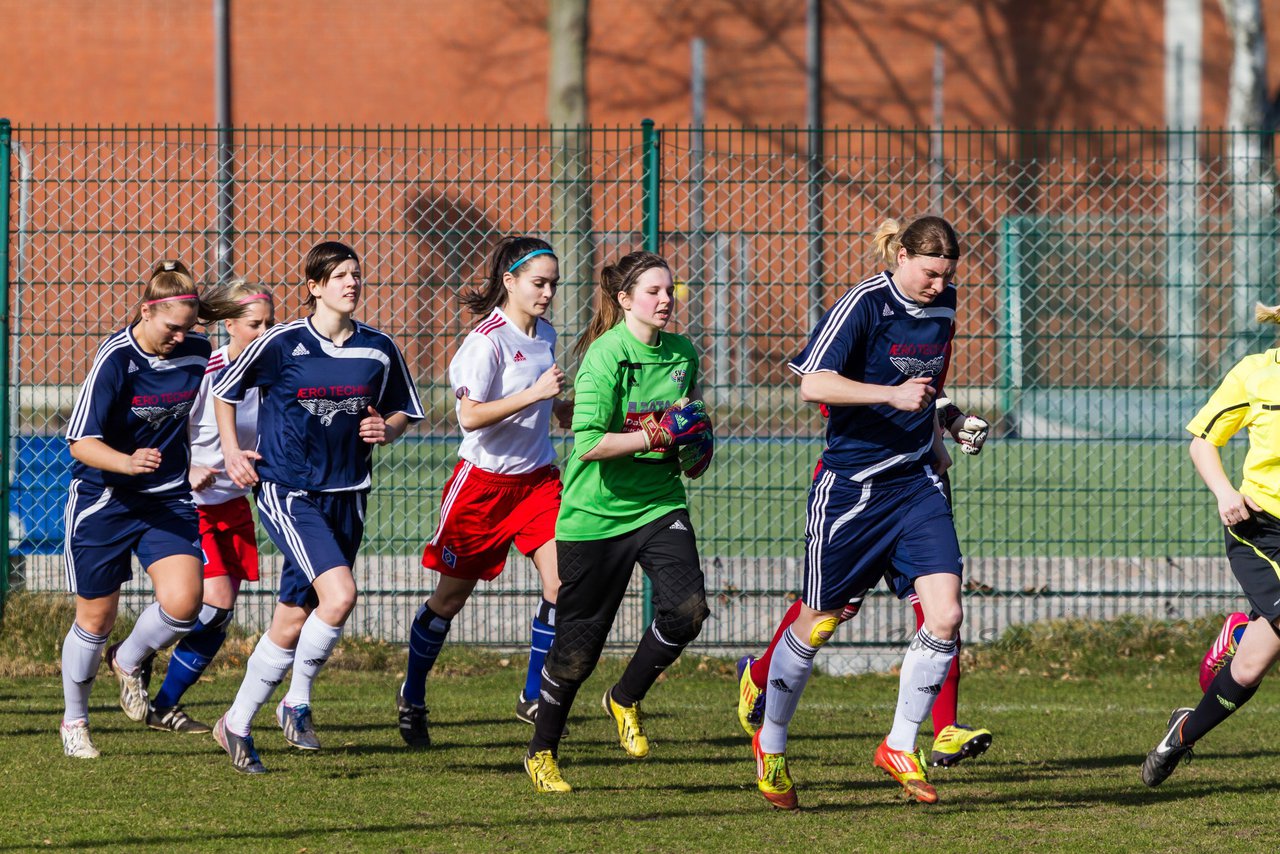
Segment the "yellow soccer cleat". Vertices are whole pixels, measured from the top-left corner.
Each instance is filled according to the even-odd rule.
[[[612,689],[607,689],[602,698],[602,706],[605,711],[614,721],[617,727],[620,744],[627,753],[634,758],[645,758],[649,752],[649,743],[640,720],[640,706],[638,702],[631,706],[622,706],[612,699]]]
[[[753,750],[757,767],[758,789],[771,806],[777,809],[790,810],[799,810],[798,798],[790,775],[785,753],[763,753],[759,743],[759,731],[753,735]]]
[[[921,803],[937,803],[938,797],[935,789],[927,780],[923,751],[919,750],[911,752],[895,750],[889,747],[886,740],[879,745],[874,756],[873,765],[883,770],[902,786],[906,797]]]
[[[572,791],[572,787],[562,778],[556,758],[551,750],[543,750],[524,758],[524,766],[534,784],[535,790],[542,793],[567,793]]]
[[[992,742],[992,734],[986,729],[956,724],[945,727],[935,738],[930,757],[930,764],[935,767],[953,767],[964,759],[979,756],[989,748]]]
[[[751,677],[750,669],[755,660],[750,656],[744,656],[738,662],[739,689],[737,710],[740,724],[748,736],[753,736],[759,729],[762,723],[764,708],[764,691],[756,687]]]

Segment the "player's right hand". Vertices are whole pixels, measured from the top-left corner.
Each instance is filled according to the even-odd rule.
[[[162,458],[161,452],[157,449],[151,448],[139,448],[129,458],[126,474],[133,476],[154,472],[159,468]]]
[[[225,454],[226,472],[236,486],[243,488],[251,487],[260,481],[254,466],[254,462],[262,459],[261,455],[251,450],[240,450],[235,453]]]
[[[1240,493],[1234,489],[1218,498],[1218,506],[1220,519],[1225,526],[1230,527],[1249,519],[1255,511],[1262,511],[1261,507],[1256,504],[1253,499]]]
[[[563,391],[565,384],[565,374],[557,365],[553,364],[538,379],[532,387],[537,400],[551,399],[559,396]]]
[[[936,394],[936,389],[929,384],[933,381],[931,377],[916,377],[908,380],[903,384],[890,387],[888,403],[892,407],[901,411],[912,412],[919,412],[931,405]]]

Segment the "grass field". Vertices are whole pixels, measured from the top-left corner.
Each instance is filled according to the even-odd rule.
[[[1183,441],[1125,441],[994,440],[978,458],[957,454],[953,478],[959,534],[966,553],[977,556],[1188,556],[1221,554],[1221,536],[1212,498],[1195,476]],[[792,556],[802,555],[804,504],[821,442],[799,440],[721,441],[711,470],[689,490],[702,553],[715,555]],[[434,528],[440,491],[456,459],[456,443],[410,441],[379,452],[368,530],[376,551],[401,554],[415,553]],[[1243,447],[1231,446],[1224,452],[1224,463],[1233,476],[1239,468]]]
[[[1171,707],[1195,701],[1194,643],[1210,626],[1197,624],[1187,641],[1171,641],[1165,627],[1127,622],[1119,633],[1094,627],[1034,630],[977,657],[961,691],[962,719],[992,728],[997,738],[988,755],[934,775],[943,802],[930,808],[903,802],[891,781],[870,767],[870,755],[888,727],[898,680],[888,675],[813,678],[794,723],[789,753],[804,809],[798,814],[772,813],[755,791],[750,748],[733,715],[735,688],[730,662],[709,659],[680,661],[645,703],[653,754],[640,763],[624,757],[597,703],[622,666],[606,660],[581,692],[561,754],[563,770],[577,790],[568,796],[535,795],[518,761],[531,731],[511,716],[524,662],[448,647],[429,689],[435,744],[426,752],[408,752],[394,727],[395,669],[326,672],[316,686],[315,708],[324,750],[314,756],[288,752],[267,711],[259,717],[259,745],[271,773],[255,779],[236,775],[210,737],[157,734],[127,720],[114,704],[114,681],[104,676],[96,687],[91,719],[102,759],[76,762],[62,757],[56,733],[62,695],[55,675],[0,679],[1,850],[354,851],[410,850],[691,851],[1101,851],[1274,850],[1280,838],[1271,816],[1280,805],[1276,691],[1267,687],[1229,723],[1202,742],[1198,757],[1157,790],[1146,789],[1137,778],[1142,755],[1158,738]],[[228,666],[190,692],[189,710],[210,722],[224,709],[238,685],[239,672]]]

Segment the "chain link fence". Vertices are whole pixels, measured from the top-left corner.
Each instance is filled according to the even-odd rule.
[[[67,478],[63,423],[100,339],[130,319],[146,272],[158,258],[179,257],[210,278],[233,273],[275,285],[282,320],[300,311],[302,256],[319,239],[345,239],[361,253],[368,283],[361,317],[397,338],[418,380],[429,417],[396,446],[379,451],[353,629],[399,642],[435,578],[418,566],[419,550],[434,528],[440,491],[456,457],[457,431],[445,378],[448,359],[471,324],[456,297],[481,279],[486,252],[502,234],[527,232],[551,240],[563,262],[555,316],[565,354],[589,315],[593,277],[603,262],[633,248],[653,248],[671,259],[682,301],[676,327],[696,341],[720,442],[712,471],[689,489],[714,611],[698,646],[723,651],[758,647],[799,588],[806,489],[823,440],[820,414],[801,401],[784,363],[800,350],[817,316],[850,285],[876,272],[869,237],[883,217],[942,213],[962,235],[959,330],[948,391],[958,404],[993,421],[993,438],[981,457],[955,457],[957,520],[967,557],[967,639],[990,639],[1009,624],[1062,615],[1108,616],[1128,612],[1188,616],[1225,609],[1236,602],[1211,502],[1186,459],[1183,426],[1238,354],[1269,345],[1247,318],[1254,301],[1276,302],[1275,162],[1257,136],[1149,131],[1070,133],[850,130],[668,129],[644,126],[566,131],[514,128],[397,129],[333,128],[15,128],[6,151],[9,277],[8,384],[11,583],[44,590],[61,588],[61,513]],[[455,640],[515,647],[523,645],[538,586],[532,567],[516,555],[501,578],[481,588],[453,627]],[[907,608],[877,596],[858,621],[842,630],[843,662],[857,668],[913,629]],[[279,558],[264,540],[264,581],[246,590],[237,617],[255,627],[268,620]],[[643,595],[638,580],[612,639],[632,644],[643,628]],[[132,609],[150,594],[144,577],[126,587]]]

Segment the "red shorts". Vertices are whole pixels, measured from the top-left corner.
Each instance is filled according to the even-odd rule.
[[[491,580],[501,573],[510,547],[513,543],[522,554],[530,555],[543,544],[554,539],[556,521],[560,505],[561,483],[557,467],[547,466],[526,474],[506,475],[488,472],[464,460],[460,460],[444,490],[438,527],[430,542],[425,546],[422,561],[424,567],[458,578]]]
[[[204,559],[204,578],[211,578],[227,576],[244,581],[257,581],[259,577],[259,560],[253,516],[247,497],[242,496],[220,504],[198,506],[199,528]]]

